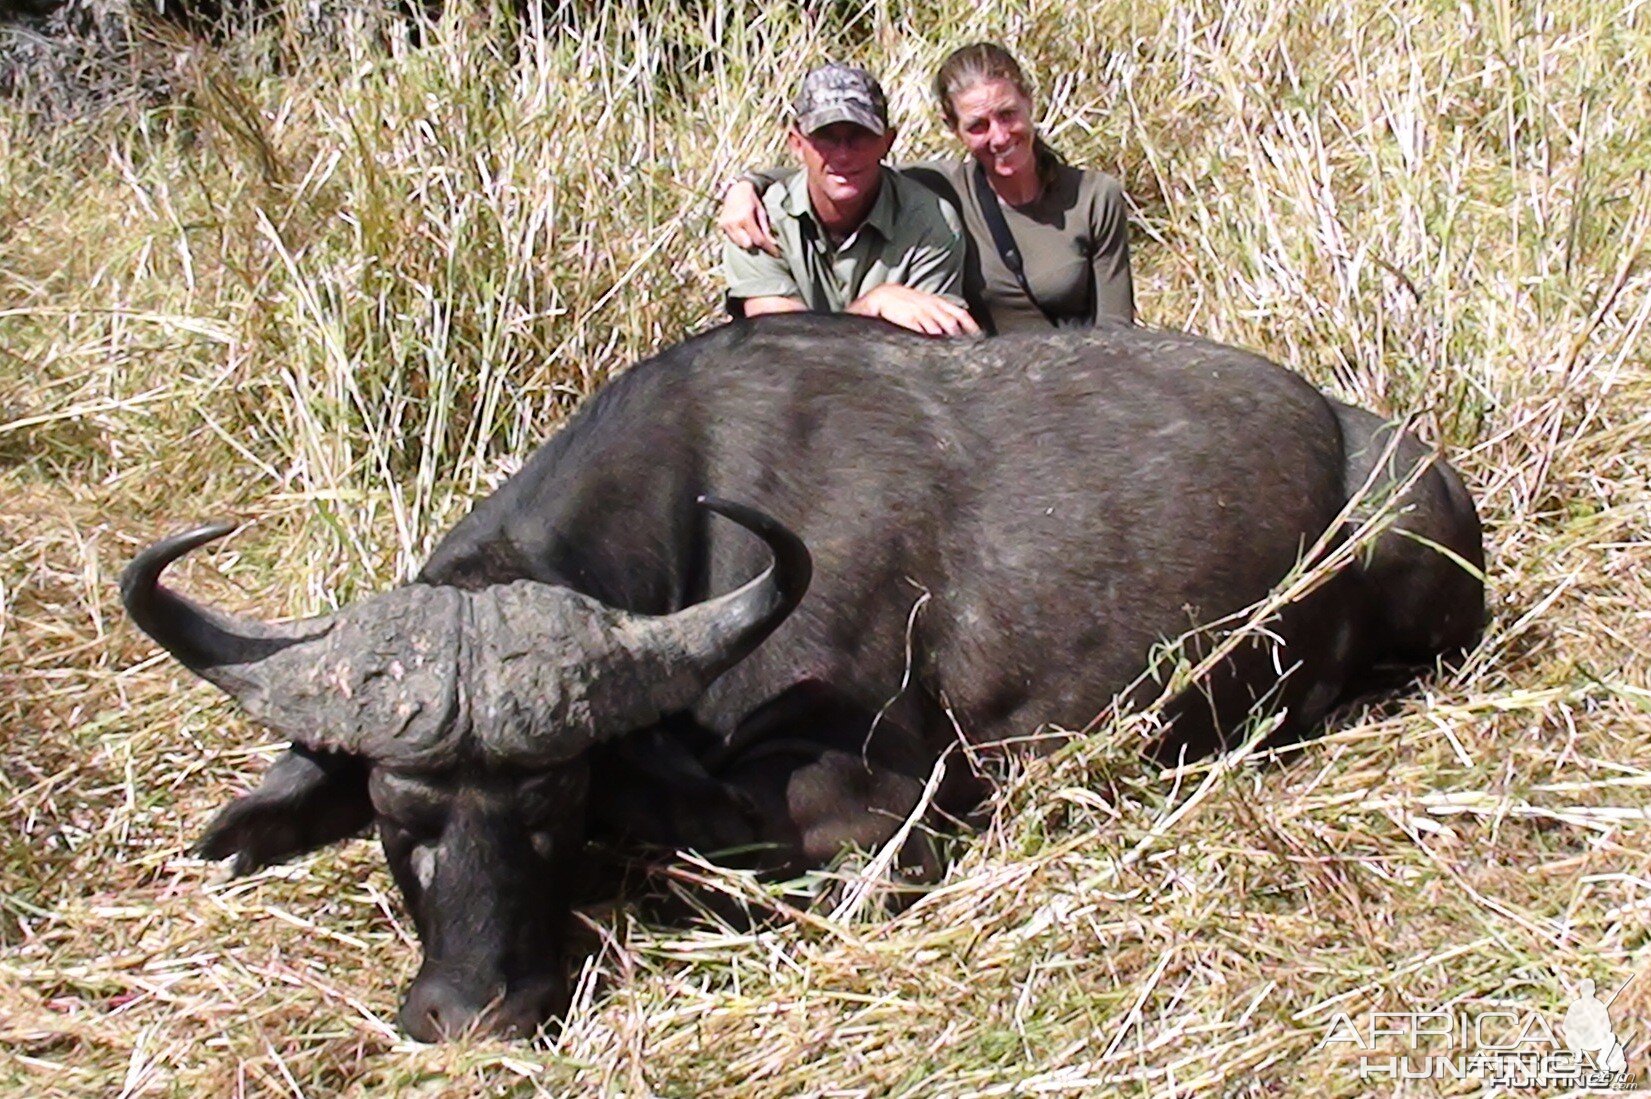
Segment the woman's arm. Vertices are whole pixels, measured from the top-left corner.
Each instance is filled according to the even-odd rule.
[[[762,251],[777,256],[780,252],[773,236],[761,195],[771,185],[789,180],[800,169],[792,168],[770,168],[742,173],[725,191],[716,222],[717,227],[733,245],[748,252]]]
[[[772,167],[742,172],[725,191],[716,221],[717,228],[736,246],[748,252],[763,251],[777,256],[778,251],[762,201],[762,195],[772,184],[789,182],[800,169],[793,167]],[[908,175],[956,206],[959,201],[948,175],[956,163],[949,160],[926,160],[894,166],[896,170]]]
[[[1102,175],[1099,181],[1100,192],[1095,203],[1091,220],[1091,235],[1093,250],[1091,258],[1095,292],[1096,320],[1108,318],[1132,324],[1136,318],[1128,238],[1127,205],[1121,185],[1110,176]]]

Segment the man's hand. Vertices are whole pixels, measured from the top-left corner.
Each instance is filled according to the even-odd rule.
[[[932,336],[978,335],[981,331],[967,310],[933,293],[895,284],[883,284],[869,291],[847,307],[846,312],[865,316],[878,317],[905,328]]]
[[[716,223],[718,229],[736,246],[747,251],[763,251],[776,257],[780,256],[779,247],[771,232],[766,210],[754,185],[747,180],[742,179],[735,182],[724,196]]]

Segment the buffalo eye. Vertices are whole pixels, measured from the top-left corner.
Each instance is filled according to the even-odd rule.
[[[408,841],[422,846],[432,844],[438,840],[442,833],[442,821],[440,817],[429,814],[416,814],[392,811],[380,813],[380,821],[387,824]]]
[[[557,835],[565,828],[571,814],[578,812],[577,800],[582,791],[582,783],[577,776],[571,776],[566,772],[553,771],[529,776],[517,783],[514,800],[520,819],[524,822],[532,849],[539,858],[549,862],[558,851]]]
[[[369,781],[369,789],[374,809],[383,824],[387,824],[407,840],[418,843],[427,843],[439,837],[445,825],[448,799],[430,783],[414,777],[382,769],[375,769]]]

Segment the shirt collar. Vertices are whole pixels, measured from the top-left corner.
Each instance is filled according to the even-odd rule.
[[[880,169],[880,183],[877,196],[871,209],[855,233],[868,226],[877,232],[886,240],[892,240],[898,214],[895,188],[890,170],[885,166]],[[787,213],[800,218],[806,217],[813,225],[822,240],[826,238],[824,230],[813,210],[808,191],[807,171],[799,170],[787,185],[782,205]]]

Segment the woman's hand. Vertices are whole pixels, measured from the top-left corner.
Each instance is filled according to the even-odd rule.
[[[755,186],[747,180],[739,179],[725,193],[716,223],[719,230],[736,246],[747,251],[760,250],[777,257],[781,254],[771,232],[766,211]]]

